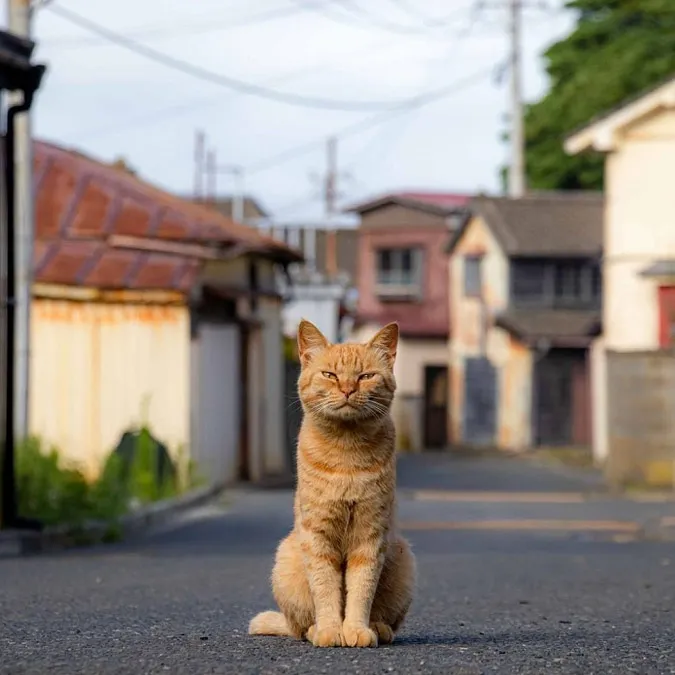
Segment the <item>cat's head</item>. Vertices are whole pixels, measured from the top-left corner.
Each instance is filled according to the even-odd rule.
[[[334,421],[375,420],[387,415],[397,387],[393,371],[397,348],[399,332],[397,323],[388,324],[366,343],[330,344],[315,325],[303,319],[298,327],[298,348],[302,368],[298,383],[299,396],[308,415]]]

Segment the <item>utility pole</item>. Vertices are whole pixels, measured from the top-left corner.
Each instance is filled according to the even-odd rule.
[[[230,216],[236,222],[245,224],[245,212],[244,167],[237,165],[218,165],[217,158],[217,153],[215,149],[206,150],[206,139],[204,131],[197,131],[195,146],[195,162],[196,166],[195,179],[195,200],[215,204],[217,200],[217,174],[231,174],[234,179],[234,188],[232,196],[232,206]],[[205,181],[205,193],[204,198],[200,199],[204,190]]]
[[[233,176],[234,186],[232,197],[232,205],[231,216],[234,221],[240,223],[245,223],[244,200],[244,167],[237,165],[224,165],[215,168],[220,173],[229,174]]]
[[[15,122],[15,166],[16,242],[16,337],[14,353],[15,365],[15,432],[18,439],[27,438],[29,430],[28,415],[29,399],[28,394],[30,371],[30,316],[32,285],[34,230],[33,153],[30,110],[17,115]],[[21,37],[31,39],[31,25],[32,13],[30,0],[8,0],[8,31]],[[10,106],[22,103],[24,94],[18,92],[8,95],[8,102]]]
[[[212,149],[206,152],[206,166],[205,170],[206,174],[206,188],[205,203],[215,203],[217,190],[217,164],[216,151]]]
[[[522,0],[509,0],[510,69],[511,128],[510,132],[511,150],[510,165],[508,175],[508,187],[509,197],[518,198],[523,196],[526,190],[524,143],[523,100],[521,65],[521,36]]]
[[[326,273],[329,279],[334,279],[337,275],[337,239],[334,224],[337,175],[337,137],[329,137],[327,144],[327,170],[325,180],[325,201],[327,228],[325,240],[326,242]]]
[[[233,212],[233,221],[240,223],[245,223],[244,202],[244,171],[242,166],[234,166],[229,169],[234,177]]]
[[[205,136],[204,130],[197,130],[195,134],[195,153],[194,157],[195,165],[194,188],[194,201],[203,201],[204,197],[204,188],[203,184],[204,170]]]

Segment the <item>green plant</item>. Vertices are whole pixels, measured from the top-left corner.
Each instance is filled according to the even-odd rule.
[[[176,470],[159,472],[160,447],[146,423],[135,435],[133,457],[127,467],[120,453],[111,451],[97,480],[89,481],[80,470],[63,466],[57,447],[47,447],[38,437],[31,437],[18,444],[16,450],[17,491],[19,512],[22,516],[39,520],[47,526],[64,525],[75,537],[85,522],[92,520],[108,523],[105,540],[116,540],[120,537],[119,520],[135,504],[145,504],[174,496],[203,483],[202,477],[197,474],[195,463],[188,458],[185,448],[179,448],[175,462]]]
[[[58,450],[53,447],[45,449],[40,439],[33,437],[18,444],[16,451],[16,465],[18,508],[21,516],[39,519],[46,525],[65,525],[76,528],[91,519],[114,521],[127,510],[127,493],[121,480],[119,466],[114,462],[110,463],[99,479],[91,484],[79,470],[61,467]]]

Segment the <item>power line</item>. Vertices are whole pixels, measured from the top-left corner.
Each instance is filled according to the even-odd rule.
[[[156,37],[164,37],[178,35],[191,35],[204,34],[257,25],[301,14],[306,11],[298,7],[289,7],[271,10],[238,20],[230,21],[219,24],[212,19],[172,28],[157,25],[125,32],[126,37],[146,39]],[[43,40],[41,44],[58,47],[65,50],[72,48],[79,48],[83,46],[100,46],[110,41],[104,38],[67,37]]]
[[[222,104],[237,96],[237,92],[229,91],[215,97],[195,99],[191,101],[173,104],[161,109],[139,114],[119,120],[114,123],[83,130],[78,129],[78,138],[98,137],[102,135],[124,131],[153,124],[200,109]],[[261,86],[279,85],[309,75],[321,72],[325,73],[331,66],[330,62],[323,62],[315,61],[310,66],[301,68],[265,79],[261,82]],[[352,50],[348,56],[353,57],[364,52],[368,53],[393,42],[391,37],[380,38],[367,45],[365,50]]]
[[[480,81],[487,76],[494,75],[494,65],[489,68],[481,70],[447,85],[443,89],[427,94],[422,101],[421,97],[405,106],[401,106],[394,110],[379,113],[344,127],[333,135],[337,138],[343,138],[354,135],[385,122],[396,116],[412,111],[459,92]],[[254,173],[264,171],[306,154],[325,144],[325,140],[323,139],[305,143],[286,150],[273,156],[250,165],[246,169],[247,173]]]
[[[402,35],[416,36],[428,39],[429,37],[443,39],[441,35],[434,35],[430,29],[448,29],[454,22],[456,17],[467,12],[464,8],[440,18],[427,21],[424,26],[409,26],[383,20],[359,6],[342,0],[335,0],[346,11],[346,15],[339,10],[319,0],[290,0],[299,8],[317,13],[330,20],[354,27],[371,27]],[[366,23],[358,18],[365,19]]]
[[[96,34],[143,57],[196,78],[236,91],[242,94],[255,96],[295,106],[311,108],[348,111],[371,110],[391,110],[422,103],[430,96],[435,96],[445,91],[446,86],[435,91],[421,94],[405,100],[397,101],[351,101],[317,98],[279,91],[220,74],[163,53],[108,29],[78,14],[57,5],[49,5],[47,9],[68,21]]]

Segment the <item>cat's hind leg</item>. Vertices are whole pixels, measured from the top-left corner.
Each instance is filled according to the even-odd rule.
[[[292,635],[298,638],[305,638],[308,630],[314,623],[314,605],[298,539],[293,531],[289,536],[282,540],[277,550],[275,563],[272,574],[272,586],[274,596],[279,608],[286,618]]]
[[[255,635],[289,636],[303,639],[314,622],[314,609],[308,582],[302,561],[300,549],[295,535],[292,533],[281,541],[277,549],[272,576],[272,587],[274,596],[281,612],[269,611],[260,613],[249,623],[249,633]]]
[[[399,536],[389,544],[384,564],[371,610],[370,628],[378,634],[380,644],[388,644],[393,642],[395,634],[405,618],[413,598],[416,580],[416,566],[415,559],[409,544],[406,540]]]

